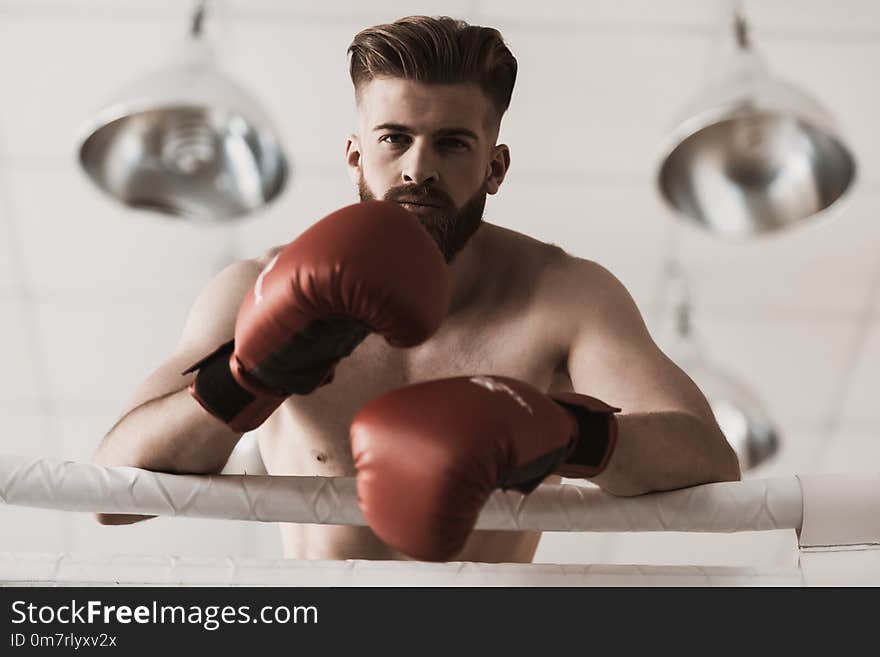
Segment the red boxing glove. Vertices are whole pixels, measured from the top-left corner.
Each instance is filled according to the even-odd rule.
[[[356,470],[359,505],[371,528],[384,542],[412,557],[434,561],[448,560],[461,550],[475,525],[481,509],[496,487],[529,493],[554,471],[569,477],[592,477],[604,470],[616,446],[616,409],[588,396],[571,393],[550,397],[524,382],[505,377],[479,376],[436,380],[396,389],[369,402],[356,415],[349,431]]]
[[[288,245],[266,266],[243,301],[236,320],[235,339],[186,371],[200,370],[190,387],[191,394],[208,411],[241,433],[257,427],[291,394],[307,394],[332,379],[335,366],[371,332],[382,334],[393,347],[410,347],[425,341],[439,328],[448,306],[448,274],[443,254],[419,220],[395,203],[371,201],[344,207],[316,223]]]

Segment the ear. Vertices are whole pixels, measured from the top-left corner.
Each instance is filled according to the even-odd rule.
[[[345,153],[345,158],[350,180],[356,186],[361,178],[361,155],[358,135],[353,133],[348,136],[346,140]]]
[[[503,181],[510,166],[510,153],[507,145],[501,144],[493,147],[493,156],[488,165],[487,178],[487,194],[496,194]]]

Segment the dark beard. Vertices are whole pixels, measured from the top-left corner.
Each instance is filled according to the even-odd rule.
[[[410,184],[392,188],[384,195],[383,200],[397,203],[401,200],[418,201],[437,206],[437,211],[428,215],[415,215],[430,234],[440,249],[447,263],[452,261],[482,224],[487,192],[485,184],[458,210],[447,194],[429,185]],[[369,190],[361,177],[358,183],[358,187],[361,201],[376,200],[375,196]]]

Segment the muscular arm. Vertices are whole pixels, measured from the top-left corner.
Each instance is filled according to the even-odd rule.
[[[740,480],[738,459],[721,431],[705,398],[694,382],[655,345],[633,300],[622,284],[605,269],[592,262],[572,259],[563,289],[578,314],[568,350],[567,365],[574,391],[601,399],[622,409],[618,416],[619,430],[617,447],[606,470],[593,479],[595,483],[615,495],[634,495],[719,481]]]
[[[241,436],[208,413],[191,396],[187,389],[195,374],[181,375],[184,370],[233,337],[235,320],[241,300],[258,276],[264,259],[238,262],[221,271],[199,295],[191,309],[175,352],[138,387],[119,420],[103,439],[92,460],[97,464],[108,466],[129,466],[164,472],[205,474],[220,472]],[[146,519],[152,516],[113,514],[98,514],[97,519],[104,524],[124,524]]]

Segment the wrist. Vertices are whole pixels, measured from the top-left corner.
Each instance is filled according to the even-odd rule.
[[[189,387],[190,395],[209,413],[237,432],[243,433],[258,428],[283,402],[288,396],[273,393],[249,377],[236,365],[234,353],[234,341],[230,341],[222,346],[187,370],[184,374],[198,370],[196,376]]]
[[[555,470],[555,474],[571,478],[592,478],[603,472],[607,467],[617,445],[618,427],[616,415],[621,409],[609,405],[595,398],[574,393],[560,393],[552,396],[554,400],[572,416],[575,424],[575,433],[568,454]]]

